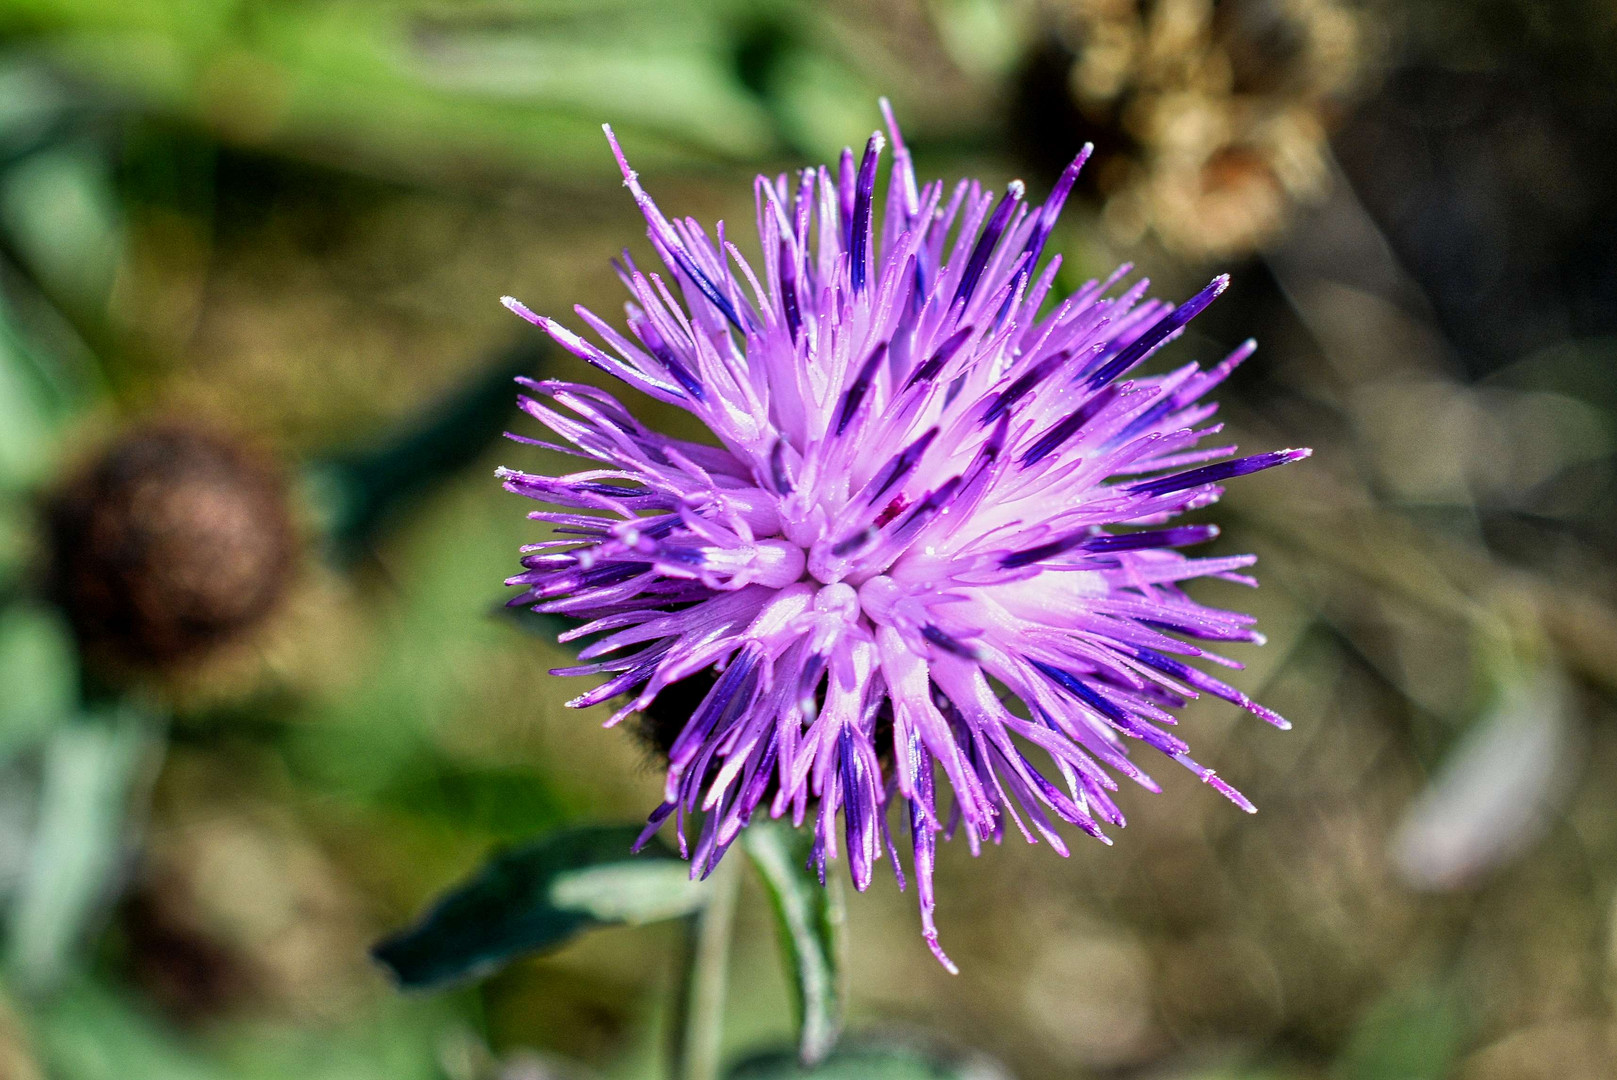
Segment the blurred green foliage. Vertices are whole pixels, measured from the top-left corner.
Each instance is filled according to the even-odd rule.
[[[625,137],[642,141],[645,163],[756,158],[787,138],[800,146],[840,146],[846,121],[865,122],[869,88],[840,49],[825,47],[826,20],[814,5],[788,0],[757,4],[677,0],[655,4],[629,0],[456,4],[354,0],[290,5],[262,0],[157,0],[142,2],[9,2],[0,13],[0,31],[27,42],[59,68],[94,79],[104,106],[128,104],[203,126],[227,142],[340,158],[394,175],[426,177],[504,168],[599,178],[610,170],[599,158],[599,117],[610,116]]]

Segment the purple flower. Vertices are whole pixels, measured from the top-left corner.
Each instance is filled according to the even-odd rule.
[[[1068,167],[1043,206],[1029,207],[1020,181],[996,196],[974,183],[918,185],[909,155],[884,101],[895,158],[879,214],[874,196],[884,137],[873,133],[860,160],[756,181],[759,270],[717,229],[663,216],[606,132],[666,274],[643,270],[624,254],[627,336],[582,307],[574,310],[604,349],[507,297],[504,303],[576,355],[651,397],[686,409],[711,430],[716,446],[649,431],[611,394],[582,384],[529,380],[522,407],[565,441],[594,467],[560,477],[500,470],[507,489],[556,508],[532,512],[555,536],[525,548],[515,604],[586,620],[563,639],[588,639],[580,666],[554,672],[607,678],[568,704],[582,707],[629,695],[609,724],[646,710],[666,688],[700,701],[668,737],[665,800],[650,816],[647,838],[671,815],[694,874],[708,874],[758,809],[799,822],[813,816],[817,869],[842,852],[859,890],[885,855],[905,882],[887,811],[903,806],[926,941],[949,970],[933,921],[935,837],[963,830],[973,852],[1011,825],[1067,854],[1056,819],[1108,842],[1101,824],[1123,825],[1112,772],[1157,789],[1127,754],[1132,741],[1158,749],[1250,812],[1251,803],[1187,753],[1170,711],[1204,692],[1233,702],[1281,728],[1287,722],[1181,657],[1240,667],[1187,641],[1262,642],[1251,617],[1194,603],[1181,583],[1208,576],[1250,584],[1251,555],[1191,558],[1176,550],[1214,538],[1216,526],[1170,522],[1219,498],[1222,481],[1307,456],[1299,449],[1231,459],[1204,396],[1255,348],[1249,341],[1208,371],[1192,363],[1164,375],[1128,377],[1227,286],[1224,276],[1178,307],[1145,298],[1145,280],[1117,290],[1129,267],[1053,302],[1059,255],[1040,268],[1040,255],[1089,148]],[[702,814],[694,851],[687,847],[685,818]],[[935,785],[938,772],[953,797],[943,806]]]

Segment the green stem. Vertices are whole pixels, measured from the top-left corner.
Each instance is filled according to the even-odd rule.
[[[735,858],[722,862],[709,878],[710,896],[702,910],[690,920],[678,1001],[671,1032],[672,1076],[678,1080],[717,1080],[721,1062],[723,1023],[729,955],[739,881]]]
[[[770,821],[751,824],[744,834],[743,843],[766,887],[776,918],[777,931],[792,988],[799,1038],[799,1059],[806,1068],[818,1065],[833,1051],[842,1030],[845,1005],[842,956],[845,915],[840,879],[832,875],[823,886],[807,864],[812,839],[782,822]]]

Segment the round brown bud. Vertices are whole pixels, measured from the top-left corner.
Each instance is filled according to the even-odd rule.
[[[269,613],[285,589],[294,560],[295,542],[283,482],[268,462],[224,436],[184,424],[166,423],[137,427],[119,436],[51,498],[46,510],[52,595],[65,611],[87,653],[96,658],[159,669],[199,657],[215,647],[242,636]]]

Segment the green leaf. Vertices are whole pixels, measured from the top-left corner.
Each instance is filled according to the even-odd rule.
[[[825,1059],[835,1046],[842,1027],[845,1001],[841,963],[844,911],[837,882],[826,888],[807,867],[810,845],[808,837],[780,822],[756,822],[744,832],[744,844],[767,887],[776,916],[780,942],[790,971],[799,1032],[799,1051],[802,1062],[811,1065]]]
[[[937,1054],[913,1046],[867,1044],[839,1048],[818,1065],[805,1065],[789,1052],[772,1052],[748,1058],[733,1066],[725,1080],[1010,1080],[1010,1075],[997,1063],[978,1055],[964,1056]]]
[[[178,1036],[138,1009],[109,992],[81,984],[31,1013],[31,1034],[52,1080],[227,1080],[228,1073],[214,1067],[183,1045]]]
[[[12,167],[0,178],[0,220],[7,232],[7,240],[34,279],[51,298],[67,309],[100,314],[107,304],[126,242],[116,189],[108,160],[92,142],[63,144],[40,150]]]
[[[637,856],[630,852],[639,827],[605,826],[562,830],[525,847],[496,855],[468,881],[446,894],[415,926],[376,945],[372,954],[406,988],[421,989],[488,974],[523,955],[555,949],[592,927],[616,924],[636,925],[687,915],[699,909],[707,897],[706,885],[689,881],[687,865],[664,847],[654,844]]]
[[[694,911],[688,864],[673,860],[648,860],[643,863],[622,863],[566,872],[555,875],[549,897],[559,910],[578,912],[601,924],[624,923],[636,925],[679,917]]]
[[[324,1023],[299,1022],[295,1017],[220,1027],[206,1042],[211,1057],[231,1080],[473,1080],[496,1080],[497,1074],[472,1067],[481,1057],[481,1043],[467,1027],[463,1007],[452,998],[410,999],[393,994],[374,1002],[356,1003]],[[520,1073],[500,1080],[518,1080]]]
[[[36,992],[52,989],[71,971],[89,929],[114,896],[131,803],[140,777],[151,762],[158,726],[150,716],[125,703],[100,713],[82,716],[56,730],[46,745],[37,824],[24,873],[8,916],[7,936],[8,970],[21,984]]]
[[[31,569],[28,565],[32,546],[32,514],[16,500],[8,499],[0,492],[0,606],[4,606],[14,601],[19,593],[22,576]]]
[[[50,77],[42,65],[18,59],[14,55],[0,62],[0,168],[35,148],[54,131],[70,104],[69,97],[58,81]]]
[[[0,612],[0,762],[39,738],[76,709],[78,688],[77,658],[69,630],[60,615],[47,608],[17,606]]]
[[[399,510],[474,462],[509,426],[518,413],[516,377],[536,375],[546,355],[542,345],[527,337],[495,359],[445,399],[406,419],[377,441],[313,466],[310,475],[313,501],[322,508],[331,554],[340,563],[349,563],[368,548],[383,527]]]
[[[1415,987],[1395,989],[1371,1006],[1350,1037],[1330,1072],[1334,1080],[1378,1080],[1385,1077],[1397,1077],[1401,1080],[1439,1080],[1450,1075],[1470,1032],[1461,994],[1453,987]]]
[[[11,275],[8,292],[0,295],[0,499],[9,493],[30,491],[49,475],[55,465],[61,430],[91,395],[90,381],[84,375],[82,360],[72,341],[62,338],[59,321],[48,300],[19,275]],[[0,98],[4,93],[4,77],[0,70]],[[5,189],[0,188],[0,204]]]
[[[20,490],[34,483],[47,471],[54,442],[54,433],[45,402],[30,375],[26,344],[10,324],[0,300],[0,492]]]

